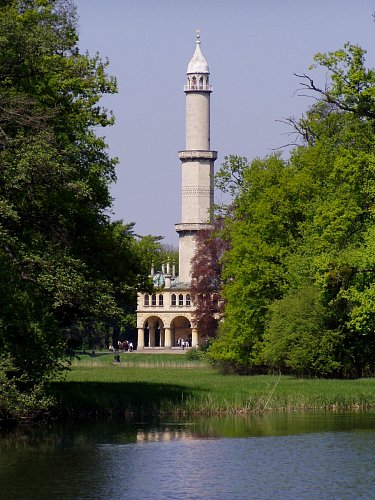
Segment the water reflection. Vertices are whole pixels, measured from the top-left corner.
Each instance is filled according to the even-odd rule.
[[[302,433],[356,431],[364,430],[375,431],[375,411],[359,412],[318,413],[310,412],[276,413],[267,413],[256,415],[231,415],[211,417],[200,417],[192,418],[186,421],[174,421],[152,420],[148,421],[116,420],[95,421],[82,423],[72,422],[29,427],[22,427],[0,434],[0,452],[8,448],[13,450],[32,449],[44,450],[52,447],[61,448],[85,448],[89,446],[94,446],[99,442],[110,442],[116,444],[121,444],[151,441],[156,442],[176,440],[234,438],[246,438],[251,437],[293,435]]]
[[[238,415],[204,418],[196,418],[187,422],[180,423],[176,422],[158,422],[156,427],[149,424],[138,424],[136,440],[140,442],[145,441],[169,441],[173,439],[208,439],[231,438],[241,438],[267,436],[276,436],[318,432],[337,432],[367,429],[375,430],[375,412],[323,413],[310,413],[296,412],[292,413],[273,413],[257,415]],[[147,426],[145,430],[141,429],[143,425]]]
[[[90,499],[103,498],[162,499],[207,498],[211,499],[282,498],[372,498],[375,490],[375,471],[372,463],[375,453],[375,412],[355,413],[297,413],[271,414],[190,419],[183,422],[131,422],[117,421],[95,422],[83,425],[75,423],[13,430],[0,438],[0,499]]]

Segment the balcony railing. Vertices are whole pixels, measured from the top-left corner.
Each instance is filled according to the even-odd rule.
[[[207,91],[211,92],[213,89],[212,85],[206,84],[200,84],[199,82],[196,84],[185,84],[184,87],[184,91]]]

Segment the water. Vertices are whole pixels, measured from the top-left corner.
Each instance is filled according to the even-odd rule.
[[[189,420],[185,422],[130,423],[110,422],[57,426],[16,430],[0,437],[0,500],[37,499],[209,499],[375,499],[375,412],[360,413],[299,413]]]

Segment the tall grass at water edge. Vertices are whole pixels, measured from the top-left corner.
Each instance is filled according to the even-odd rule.
[[[270,375],[248,376],[222,375],[200,361],[188,361],[184,355],[127,353],[121,356],[121,363],[113,363],[113,355],[90,358],[86,355],[73,362],[65,380],[56,382],[52,388],[53,393],[58,399],[62,408],[69,413],[85,416],[90,414],[101,415],[117,414],[128,415],[170,416],[201,414],[207,415],[270,411],[363,409],[375,406],[375,379],[345,380],[299,379],[288,376],[274,376]]]
[[[173,367],[180,368],[178,367],[193,368],[208,366],[204,362],[196,359],[195,360],[191,360],[183,354],[157,353],[159,354],[147,353],[124,352],[119,354],[120,356],[120,366],[132,367],[136,366],[145,368],[152,367],[158,367],[162,368]],[[71,367],[108,367],[114,365],[114,353],[98,353],[93,356],[85,353],[85,354],[78,356],[71,361]]]

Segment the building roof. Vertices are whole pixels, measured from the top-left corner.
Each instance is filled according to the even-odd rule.
[[[197,30],[196,41],[196,46],[195,51],[188,65],[187,70],[187,74],[202,73],[209,74],[209,68],[208,64],[203,55],[201,51],[200,45],[201,43],[199,30]]]

